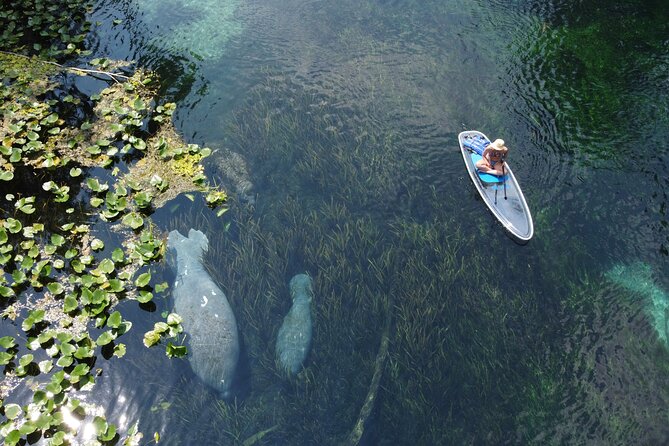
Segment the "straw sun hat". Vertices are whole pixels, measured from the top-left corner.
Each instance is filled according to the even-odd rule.
[[[502,151],[506,151],[510,150],[505,146],[505,141],[501,139],[497,139],[491,143],[491,145],[494,150]]]

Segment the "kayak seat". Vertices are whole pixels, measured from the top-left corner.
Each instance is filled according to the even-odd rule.
[[[472,136],[463,138],[463,145],[472,151],[478,154],[478,155],[482,155],[485,149],[491,142],[485,138],[479,135],[474,135]]]
[[[488,183],[502,183],[508,179],[508,174],[503,177],[494,175],[487,173],[481,172],[477,167],[476,171],[479,177],[483,182]],[[471,153],[471,159],[474,165],[480,160],[482,159],[482,156],[476,153]]]

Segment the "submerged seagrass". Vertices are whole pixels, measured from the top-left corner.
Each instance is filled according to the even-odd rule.
[[[208,238],[200,231],[191,229],[186,238],[177,231],[171,231],[168,236],[169,262],[176,275],[172,294],[174,301],[175,310],[183,319],[183,326],[189,337],[190,364],[194,372],[208,385],[220,391],[223,397],[228,397],[238,360],[240,347],[236,320],[231,307],[224,293],[214,282],[206,271],[202,263],[202,253],[208,249]]]
[[[307,274],[298,274],[293,277],[289,284],[290,292],[293,303],[279,330],[276,345],[276,353],[279,366],[288,373],[293,375],[298,373],[310,349],[312,335],[311,304],[313,297],[313,287],[312,280]]]

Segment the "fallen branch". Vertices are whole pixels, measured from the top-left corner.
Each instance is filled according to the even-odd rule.
[[[388,352],[392,314],[391,307],[391,303],[386,301],[386,316],[382,333],[380,346],[375,361],[374,371],[363,406],[361,407],[357,421],[347,438],[342,444],[342,446],[357,446],[364,433],[365,426],[373,408],[376,399]]]
[[[53,65],[58,67],[64,70],[73,72],[82,73],[89,75],[103,75],[108,77],[114,81],[120,83],[118,79],[128,80],[130,76],[123,75],[118,73],[114,73],[100,70],[95,70],[76,67],[70,67],[62,65],[52,61],[46,61],[32,58],[28,56],[17,53],[5,51],[0,51],[0,53],[23,58],[35,61],[41,63]]]

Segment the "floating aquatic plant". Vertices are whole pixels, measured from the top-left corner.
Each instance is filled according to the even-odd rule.
[[[69,422],[63,413],[77,413],[77,419],[90,421],[96,442],[107,443],[121,436],[97,409],[93,410],[76,399],[79,392],[91,388],[102,369],[92,369],[98,355],[123,357],[127,349],[120,340],[133,326],[116,307],[119,301],[133,299],[144,305],[167,288],[165,284],[152,284],[151,265],[163,257],[164,243],[149,220],[151,210],[163,204],[166,194],[196,189],[210,195],[210,206],[217,207],[227,199],[223,192],[208,186],[199,163],[209,151],[183,142],[170,127],[174,104],[157,105],[153,98],[155,78],[139,69],[133,76],[108,71],[120,65],[101,59],[91,61],[95,69],[68,68],[51,60],[4,52],[0,53],[0,75],[5,81],[0,86],[2,125],[0,129],[0,180],[14,192],[3,197],[0,224],[0,301],[2,317],[18,321],[21,332],[0,338],[0,360],[6,380],[0,390],[0,411],[5,415],[0,424],[0,435],[9,446],[42,436],[52,444],[74,443],[82,422]],[[30,7],[12,1],[0,14],[0,19],[9,21],[0,40],[15,51],[26,51],[29,40],[35,38],[33,50],[43,56],[63,56],[80,51],[82,37],[70,35],[84,19],[71,8],[84,8],[87,3],[72,1],[64,8],[38,1]],[[82,94],[60,83],[68,75],[86,75],[92,73],[108,78],[111,84],[92,99],[95,104],[90,113],[74,111],[82,102]],[[142,176],[118,178],[118,166],[127,162],[131,167],[147,156],[154,156],[161,163],[174,167],[144,180]],[[185,347],[169,339],[181,331],[177,315],[167,316],[167,330],[158,329],[168,356],[183,356]],[[115,248],[92,229],[91,214],[117,226],[121,242]],[[6,402],[14,388],[30,376],[35,376],[33,401]],[[125,444],[133,444],[141,437],[136,424],[126,433]],[[92,177],[89,167],[109,167],[111,172]],[[47,28],[66,19],[68,26]],[[28,31],[20,17],[36,28]],[[188,177],[189,185],[173,179]],[[149,128],[159,131],[153,140]],[[45,29],[40,38],[34,29]]]

